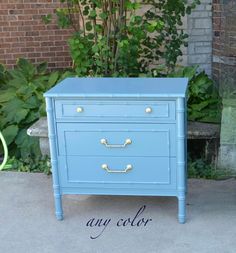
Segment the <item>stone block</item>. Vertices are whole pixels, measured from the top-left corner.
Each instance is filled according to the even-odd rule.
[[[195,43],[188,43],[188,54],[190,55],[191,54],[195,54]]]
[[[220,149],[219,147],[219,152],[218,167],[236,170],[236,145],[229,144],[227,145],[221,144]]]
[[[192,42],[207,42],[212,41],[212,34],[208,34],[210,35],[205,35],[199,36],[193,35],[189,37],[189,41]]]
[[[192,18],[208,18],[209,16],[209,11],[193,11],[190,16]]]
[[[203,4],[199,4],[201,5],[197,5],[193,12],[196,11],[204,11],[205,9],[205,5]]]
[[[195,50],[196,53],[200,53],[201,54],[206,53],[210,54],[208,53],[212,53],[212,47],[202,46],[204,47],[196,47]]]
[[[208,13],[211,13],[212,9],[212,5],[210,4],[208,6],[207,4],[205,8],[207,11],[211,11]]]
[[[212,0],[199,0],[201,1],[201,5],[206,4],[210,5],[209,4],[211,5],[212,4]]]
[[[199,69],[199,71],[205,71],[205,73],[209,76],[213,75],[212,74],[212,63],[207,63],[209,64],[200,64]]]
[[[211,63],[211,54],[198,54],[194,55],[189,55],[189,63],[192,64]]]
[[[204,29],[205,27],[205,29],[209,28],[208,29],[212,28],[212,20],[209,18],[203,18],[199,19],[195,19],[194,22],[194,26],[195,28],[199,28]]]
[[[200,37],[201,36],[206,34],[206,33],[205,29],[201,28],[202,29],[192,29],[191,34],[191,35],[195,35]]]

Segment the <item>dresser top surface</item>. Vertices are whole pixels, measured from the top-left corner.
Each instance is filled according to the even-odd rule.
[[[188,78],[67,78],[48,91],[43,95],[46,97],[185,97],[188,83]]]

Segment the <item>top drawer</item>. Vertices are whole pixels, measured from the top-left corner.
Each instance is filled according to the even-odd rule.
[[[115,118],[119,117],[125,119],[123,118],[134,119],[141,118],[145,119],[171,120],[175,120],[175,101],[167,101],[163,100],[157,101],[99,101],[90,100],[92,101],[78,100],[56,100],[55,103],[56,117],[64,119],[76,118],[81,119],[96,118],[96,119],[104,117],[111,118]]]

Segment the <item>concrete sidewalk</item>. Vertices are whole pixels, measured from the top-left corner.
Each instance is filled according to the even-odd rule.
[[[236,253],[236,180],[232,179],[223,181],[189,180],[189,188],[187,212],[187,223],[183,225],[177,223],[177,199],[173,197],[89,196],[63,196],[63,203],[65,218],[62,222],[56,220],[54,216],[54,207],[51,183],[51,178],[43,174],[37,174],[6,172],[0,172],[0,253],[117,253],[196,253]],[[109,220],[107,227],[90,227],[86,224],[91,218]],[[145,205],[146,209],[140,214],[132,225],[126,221],[126,226],[117,226],[117,222],[128,218],[132,220],[140,208]],[[137,221],[143,218],[149,221],[145,224],[140,222],[138,227]],[[89,238],[100,235],[97,239]]]

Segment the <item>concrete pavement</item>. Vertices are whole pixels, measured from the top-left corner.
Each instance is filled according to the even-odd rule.
[[[187,223],[183,225],[177,223],[177,199],[173,197],[146,197],[114,196],[63,196],[63,204],[65,217],[64,221],[57,221],[54,216],[54,207],[51,183],[51,177],[43,174],[20,173],[14,172],[0,172],[0,253],[112,253],[188,253],[219,253],[236,253],[236,180],[232,179],[220,181],[189,179],[189,187],[187,213]]]

